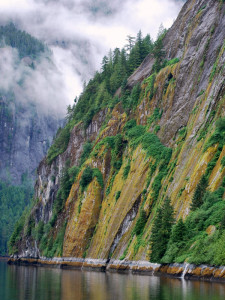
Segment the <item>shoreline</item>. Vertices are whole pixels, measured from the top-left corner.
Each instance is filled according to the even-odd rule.
[[[0,261],[5,261],[6,259],[6,261],[10,259],[10,256],[0,256]]]
[[[142,261],[114,260],[94,259],[88,258],[84,259],[80,258],[70,258],[66,257],[49,259],[44,257],[38,258],[26,258],[5,258],[4,260],[8,260],[8,264],[13,265],[24,265],[22,266],[30,265],[40,267],[49,267],[65,269],[71,269],[106,272],[115,272],[131,274],[136,274],[154,276],[164,276],[184,280],[194,280],[216,282],[220,282],[225,283],[225,266],[214,266],[204,265],[182,264],[175,263],[173,264],[161,264],[151,263],[147,261]]]

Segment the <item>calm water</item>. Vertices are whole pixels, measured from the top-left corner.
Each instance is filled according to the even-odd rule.
[[[0,261],[0,300],[79,300],[83,299],[94,300],[105,300],[112,299],[119,300],[138,299],[142,300],[146,299],[155,300],[174,300],[178,299],[195,300],[210,300],[225,299],[225,284],[198,282],[192,282],[183,280],[175,279],[162,278],[150,276],[130,275],[80,271],[72,270],[64,270],[47,268],[8,266],[6,262]]]

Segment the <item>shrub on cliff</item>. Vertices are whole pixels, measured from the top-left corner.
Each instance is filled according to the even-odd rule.
[[[218,143],[221,147],[222,146],[225,144],[225,118],[221,118],[216,121],[216,127],[215,131],[211,136],[207,142],[205,146],[204,150],[206,150],[210,147]]]
[[[147,221],[147,217],[146,213],[143,208],[142,208],[140,212],[139,218],[138,219],[133,230],[133,234],[137,235],[137,236],[142,234],[143,231],[146,223]]]
[[[69,142],[70,134],[70,127],[69,122],[62,130],[61,127],[58,131],[55,139],[54,142],[50,148],[49,148],[47,156],[47,160],[48,164],[51,164],[52,162],[58,155],[63,153],[67,148]]]
[[[89,185],[95,176],[97,180],[99,185],[103,188],[104,186],[104,182],[103,177],[101,171],[97,168],[92,169],[90,166],[86,166],[81,177],[80,184],[82,192],[83,192],[85,188]]]
[[[81,166],[86,160],[89,156],[91,152],[92,148],[92,143],[89,141],[87,141],[83,146],[83,151],[80,158],[80,162],[79,165]]]
[[[92,181],[93,177],[93,169],[89,166],[87,166],[84,170],[80,181],[80,185],[82,189],[82,192],[88,184]]]

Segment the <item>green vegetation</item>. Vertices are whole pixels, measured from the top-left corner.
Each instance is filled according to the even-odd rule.
[[[92,169],[90,166],[86,166],[86,167],[83,172],[82,175],[80,182],[82,193],[84,190],[89,184],[93,179],[95,176],[99,184],[102,188],[104,188],[104,184],[103,177],[101,171],[97,168]]]
[[[83,92],[79,98],[74,100],[74,105],[69,105],[67,109],[67,118],[68,122],[66,126],[58,132],[53,144],[48,151],[47,160],[49,164],[60,154],[62,154],[66,149],[69,141],[71,128],[77,123],[82,122],[85,130],[89,126],[95,114],[104,108],[108,108],[112,109],[118,102],[122,103],[124,109],[128,115],[135,109],[139,101],[141,90],[140,84],[135,85],[131,91],[126,87],[127,79],[140,64],[149,53],[152,53],[155,58],[154,73],[147,81],[148,83],[147,92],[150,92],[150,97],[151,99],[155,91],[154,90],[154,82],[156,74],[167,63],[171,65],[177,62],[176,58],[168,62],[165,62],[162,42],[166,32],[162,27],[157,40],[153,43],[149,35],[143,38],[141,31],[138,32],[136,40],[132,37],[128,37],[128,45],[121,50],[117,48],[113,51],[110,50],[109,54],[103,58],[101,72],[96,72],[94,78],[90,80],[88,84],[84,86]],[[91,146],[89,143],[83,151],[88,155],[82,157],[80,164],[82,164],[88,156]],[[120,87],[121,89],[120,99],[114,94]],[[157,126],[156,131],[160,129]]]
[[[172,226],[174,223],[173,211],[173,207],[171,206],[169,198],[166,198],[166,199],[161,208],[158,209],[154,222],[152,230],[152,232],[150,240],[151,246],[151,252],[150,261],[159,263],[164,255],[165,254],[170,237],[171,236]]]
[[[126,180],[129,174],[130,170],[130,159],[124,169],[123,175],[123,179],[125,179]]]
[[[71,185],[72,187],[72,185],[75,181],[80,170],[77,166],[72,166],[72,167],[68,169],[69,181]]]
[[[83,150],[80,160],[80,165],[79,163],[80,167],[86,160],[89,156],[92,150],[92,143],[89,141],[87,141],[83,146]]]
[[[58,256],[62,256],[62,251],[64,235],[66,227],[66,222],[62,225],[58,226],[58,231],[57,236],[53,239],[53,230],[59,214],[62,212],[65,202],[69,194],[72,185],[80,169],[74,166],[69,168],[70,161],[68,160],[65,167],[62,172],[60,180],[60,187],[57,193],[56,198],[53,204],[53,214],[51,220],[46,224],[40,220],[38,224],[36,224],[32,213],[28,208],[24,213],[17,223],[15,227],[14,231],[10,238],[8,245],[9,253],[13,254],[17,252],[17,248],[16,243],[21,237],[22,232],[26,237],[31,237],[36,240],[39,244],[40,249],[43,255],[49,257]]]
[[[159,32],[158,37],[154,44],[154,46],[152,52],[155,59],[155,62],[153,66],[153,71],[157,73],[164,67],[165,67],[166,63],[165,57],[165,53],[163,49],[163,40],[165,36],[167,31],[164,29],[162,29],[160,33]]]
[[[20,240],[21,236],[25,223],[26,219],[28,216],[30,212],[30,211],[27,207],[20,216],[16,223],[12,225],[14,225],[12,236],[11,234],[10,239],[9,236],[5,237],[3,235],[3,242],[6,242],[1,246],[3,246],[1,252],[2,250],[1,254],[3,255],[7,254],[7,248],[5,243],[6,243],[8,238],[9,238],[8,245],[8,254],[12,255],[13,254],[17,253],[18,250],[17,247],[16,243]]]
[[[162,160],[166,163],[168,164],[170,160],[172,152],[172,150],[171,149],[166,147],[161,143],[159,139],[154,133],[146,132],[146,126],[139,125],[133,126],[131,128],[130,122],[129,126],[130,128],[125,127],[126,131],[126,135],[132,147],[135,148],[141,143],[142,147],[146,152],[147,156],[150,156],[154,158],[158,162]],[[132,125],[135,125],[133,121]]]
[[[63,244],[65,232],[67,224],[66,220],[65,222],[61,227],[57,234],[56,238],[54,240],[51,234],[51,236],[49,239],[48,234],[48,230],[45,229],[40,242],[40,248],[44,256],[48,257],[61,256],[62,256],[63,250]]]
[[[71,161],[67,160],[66,165],[62,172],[60,179],[60,186],[57,193],[56,198],[53,205],[53,214],[51,219],[50,222],[51,227],[53,227],[57,219],[58,214],[62,211],[65,203],[69,195],[72,186],[75,181],[77,176],[79,172],[79,168],[75,166],[69,168],[70,162]]]
[[[80,181],[80,185],[83,192],[84,190],[88,184],[92,181],[93,177],[93,169],[89,166],[87,166],[84,170],[82,174],[81,180]]]
[[[142,234],[146,223],[147,221],[147,216],[143,208],[140,209],[140,214],[138,218],[132,233],[134,236],[134,234],[138,236]]]
[[[179,130],[179,136],[181,140],[184,140],[186,138],[187,132],[187,127],[183,127],[183,128]]]
[[[138,102],[139,102],[139,98],[141,91],[141,87],[139,83],[135,85],[132,90],[131,93],[127,90],[121,98],[122,105],[124,110],[129,114],[129,112],[133,110],[134,111],[137,106]]]
[[[153,201],[152,205],[155,204],[162,186],[162,182],[163,178],[167,175],[168,171],[168,165],[172,154],[172,150],[166,147],[162,144],[157,136],[153,133],[147,132],[147,127],[140,125],[136,125],[136,123],[131,120],[124,126],[125,134],[129,141],[131,147],[135,149],[140,144],[146,152],[146,156],[155,159],[155,164],[150,168],[150,172],[147,179],[147,188],[149,184],[153,174],[156,170],[157,166],[159,167],[159,171],[154,180],[152,185],[152,189],[153,193],[152,192]],[[158,117],[159,112],[158,110],[154,112]]]
[[[117,202],[120,197],[121,193],[121,191],[117,191],[116,194],[115,198],[116,202]]]
[[[13,48],[17,48],[19,53],[20,58],[27,57],[25,56],[30,56],[31,58],[35,58],[39,56],[41,53],[45,51],[45,47],[42,42],[41,42],[27,33],[23,31],[18,30],[13,23],[11,23],[5,26],[0,26],[0,35],[1,47],[5,45],[11,46]]]
[[[130,239],[125,250],[124,251],[124,252],[120,258],[118,259],[122,260],[125,259],[126,256],[128,252],[128,250],[131,244],[133,237],[133,235],[131,239],[130,237]]]
[[[206,61],[207,54],[209,49],[210,43],[210,38],[208,38],[204,51],[202,60],[200,64],[200,68],[203,69],[203,67]]]
[[[203,128],[199,131],[199,135],[197,139],[197,141],[199,141],[203,139],[205,139],[207,132],[208,134],[208,130],[210,126],[211,123],[212,125],[213,121],[213,120],[215,116],[216,112],[217,111],[213,110],[211,111],[206,123]],[[198,108],[198,106],[196,106],[193,111],[196,111]]]
[[[49,148],[47,156],[47,160],[48,164],[51,164],[52,162],[58,155],[63,153],[67,148],[69,142],[70,136],[70,125],[69,123],[63,128],[59,128],[56,135],[54,142],[50,148]]]
[[[108,136],[104,138],[96,145],[95,150],[95,151],[104,145],[105,149],[105,151],[110,150],[111,154],[111,177],[110,181],[106,190],[106,194],[107,196],[110,192],[116,175],[119,171],[122,165],[122,161],[123,151],[126,144],[126,142],[123,137],[122,134],[118,134],[115,136]]]
[[[200,207],[203,203],[203,198],[206,191],[206,189],[208,185],[208,181],[205,175],[203,175],[200,180],[195,190],[192,201],[191,210],[193,210],[193,211]]]
[[[149,99],[150,101],[153,97],[155,93],[154,85],[156,76],[156,73],[154,73],[151,75],[146,79],[145,79],[144,83],[147,83],[147,86],[145,90],[145,95],[146,97],[149,92]]]
[[[104,188],[104,183],[103,176],[101,172],[98,168],[94,168],[93,171],[93,179],[95,176],[97,180],[99,185],[102,187],[100,188]]]
[[[179,58],[174,58],[166,62],[166,66],[171,66],[178,63],[180,60]]]
[[[224,168],[225,166],[225,155],[221,160],[221,164]]]
[[[215,131],[212,135],[207,142],[205,147],[204,149],[205,151],[210,147],[218,143],[221,148],[225,143],[225,118],[221,118],[216,121],[216,127]]]
[[[153,48],[153,42],[148,34],[144,39],[140,30],[135,41],[131,36],[129,39],[129,45],[121,50],[117,48],[113,51],[110,50],[109,54],[103,58],[101,72],[96,72],[95,76],[89,82],[84,88],[84,90],[79,99],[75,99],[74,105],[68,107],[68,120],[77,123],[83,120],[84,128],[87,128],[92,120],[93,116],[99,111],[104,108],[109,107],[112,109],[118,102],[118,97],[114,95],[118,88],[122,87],[122,93],[121,100],[126,110],[133,108],[137,105],[141,88],[139,84],[133,88],[131,92],[126,89],[126,80],[152,50]]]
[[[148,121],[148,125],[151,125],[161,119],[161,118],[163,111],[160,111],[159,108],[155,108],[153,114],[149,117],[147,123]]]
[[[157,134],[160,130],[161,126],[160,128],[160,125],[156,125],[154,129],[154,134]]]
[[[22,184],[18,186],[11,185],[11,184],[0,181],[0,212],[1,216],[0,221],[0,255],[4,255],[7,254],[7,243],[13,232],[13,235],[10,240],[10,246],[12,251],[14,241],[17,240],[22,229],[24,221],[24,217],[19,220],[20,217],[24,211],[26,206],[29,204],[33,195],[33,189],[32,185],[26,175],[23,178]],[[15,223],[16,226],[14,230]]]
[[[213,265],[224,265],[225,261],[224,251],[222,250],[224,246],[225,228],[225,203],[223,199],[225,188],[221,186],[214,192],[206,192],[203,198],[202,205],[191,213],[189,215],[184,222],[180,220],[172,229],[172,233],[168,243],[166,253],[161,261],[166,263],[175,262],[182,262],[186,261],[190,263],[200,264],[205,263]],[[209,230],[207,235],[206,229]],[[211,232],[209,229],[211,225]]]

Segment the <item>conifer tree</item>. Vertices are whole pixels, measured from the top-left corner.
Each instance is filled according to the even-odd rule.
[[[133,37],[129,35],[128,35],[126,40],[127,40],[128,43],[125,45],[126,51],[130,54],[131,51],[135,43],[135,37]]]
[[[184,241],[185,240],[186,232],[186,227],[184,223],[182,218],[180,218],[177,223],[178,224],[174,225],[172,229],[171,240],[174,243],[180,243]]]
[[[193,211],[200,207],[203,203],[203,197],[205,193],[208,183],[208,181],[205,175],[203,175],[200,180],[195,190],[193,197],[191,206],[191,210],[193,210]]]
[[[172,225],[174,224],[174,218],[173,214],[174,214],[173,208],[170,203],[170,199],[168,198],[167,197],[162,207],[158,209],[157,215],[153,225],[151,239],[150,237],[151,249],[151,256],[150,258],[151,262],[160,262],[166,251],[168,242],[170,238],[171,234]]]
[[[153,225],[151,237],[150,241],[151,245],[151,254],[150,261],[153,262],[159,262],[164,253],[163,249],[161,236],[162,220],[162,210],[163,209],[159,208]]]

